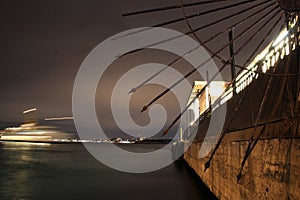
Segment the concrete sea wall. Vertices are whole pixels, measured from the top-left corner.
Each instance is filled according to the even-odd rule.
[[[209,159],[210,155],[204,158],[199,158],[199,153],[202,143],[199,141],[194,141],[184,154],[184,159],[195,171],[214,194],[220,199],[300,199],[300,137],[289,137],[283,138],[275,137],[268,137],[259,139],[253,150],[247,160],[243,168],[240,180],[237,182],[237,176],[241,168],[241,164],[243,160],[249,144],[251,140],[250,136],[255,134],[254,129],[245,131],[239,131],[232,133],[226,135],[212,160],[208,169],[204,173],[204,164]]]

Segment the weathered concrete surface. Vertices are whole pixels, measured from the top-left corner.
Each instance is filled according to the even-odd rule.
[[[241,168],[241,164],[248,146],[250,139],[245,138],[242,140],[238,139],[241,134],[239,131],[225,136],[219,148],[214,156],[208,169],[204,173],[204,165],[210,155],[202,159],[198,158],[201,142],[194,142],[189,148],[184,155],[184,159],[196,172],[216,196],[220,199],[300,199],[300,138],[266,138],[259,140],[257,144],[248,158],[242,172],[242,177],[237,184],[237,175]]]

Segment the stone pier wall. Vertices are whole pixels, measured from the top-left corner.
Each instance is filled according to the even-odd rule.
[[[250,139],[245,139],[241,140],[241,133],[237,132],[225,136],[221,144],[213,158],[209,168],[204,173],[204,164],[208,159],[209,155],[201,160],[198,155],[201,147],[201,142],[194,142],[189,148],[184,155],[184,159],[196,172],[212,192],[220,199],[300,199],[300,138],[264,138],[259,141],[248,158],[246,163],[243,169],[241,179],[237,183],[237,176],[241,168],[241,164],[248,146]]]

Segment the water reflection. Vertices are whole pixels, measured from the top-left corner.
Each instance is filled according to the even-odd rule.
[[[179,163],[173,164],[159,171],[146,174],[132,174],[122,173],[111,169],[103,165],[93,158],[88,153],[81,144],[52,144],[30,143],[6,143],[0,142],[0,199],[82,199],[86,198],[91,199],[98,199],[151,200],[164,198],[173,200],[190,199],[213,199],[212,194],[207,190],[203,184],[183,162]],[[107,151],[107,145],[99,145],[99,148],[103,147],[103,150]],[[141,144],[138,148],[143,148]]]
[[[13,150],[27,150],[36,149],[38,147],[49,147],[52,145],[49,143],[43,143],[27,142],[8,142],[2,141],[0,144],[2,149]]]

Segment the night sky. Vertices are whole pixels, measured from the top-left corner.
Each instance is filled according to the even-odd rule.
[[[0,121],[20,121],[22,118],[21,111],[28,108],[37,107],[41,118],[45,117],[71,115],[71,99],[73,83],[76,73],[85,57],[94,47],[105,39],[119,32],[135,26],[134,22],[131,24],[125,20],[121,19],[120,14],[130,8],[134,7],[135,2],[127,3],[123,1],[50,1],[36,1],[32,0],[26,1],[12,1],[1,1],[0,5],[1,43],[1,69],[0,88],[1,92],[0,101]]]
[[[164,16],[172,18],[179,13],[177,11],[157,16],[148,16],[149,21],[145,18],[130,18],[125,19],[121,17],[122,13],[146,8],[167,5],[175,1],[133,1],[127,2],[119,0],[107,1],[39,1],[31,0],[29,1],[1,1],[0,10],[1,30],[0,28],[1,42],[1,69],[0,88],[1,92],[0,97],[0,122],[14,122],[18,123],[22,121],[22,111],[29,108],[37,107],[39,118],[68,116],[72,116],[72,92],[74,80],[77,72],[81,64],[90,51],[101,42],[111,36],[123,31],[141,26],[150,25],[157,22]],[[101,120],[110,128],[114,128],[111,124],[110,118],[105,119],[105,115]],[[129,58],[125,63],[130,63],[130,59],[140,63],[137,58]],[[174,109],[173,115],[178,114],[178,110]],[[101,99],[99,102],[100,107],[99,109],[101,113]],[[158,93],[151,93],[152,97]],[[163,61],[167,64],[169,60]],[[110,84],[109,81],[103,84]],[[114,71],[111,76],[115,76]],[[140,102],[137,106],[141,106]]]
[[[72,116],[72,90],[76,74],[81,64],[90,51],[105,39],[120,32],[133,28],[144,26],[150,26],[162,21],[172,19],[181,15],[180,9],[167,12],[162,12],[154,15],[150,14],[137,17],[121,18],[122,13],[161,6],[178,4],[178,1],[170,0],[132,0],[128,1],[120,0],[101,1],[65,0],[60,1],[46,0],[41,1],[33,0],[22,1],[14,0],[2,0],[0,4],[0,42],[1,46],[0,51],[1,66],[0,71],[1,75],[0,82],[0,122],[22,122],[22,110],[34,107],[38,107],[40,119],[49,117]],[[129,56],[123,63],[119,63],[119,66],[132,63],[140,63],[146,58],[145,54],[135,57]],[[188,30],[184,22],[167,27],[184,32]],[[202,33],[203,38],[209,37],[214,28]],[[158,59],[163,63],[167,64],[171,55]],[[148,100],[156,94],[155,88],[150,89]],[[215,41],[217,45],[212,44],[212,47],[221,45],[225,38]],[[132,110],[137,111],[144,102],[137,101],[137,107]],[[215,19],[216,15],[208,15],[205,20]],[[225,69],[224,77],[229,80],[229,71]],[[171,111],[172,116],[178,115],[178,110]],[[156,57],[155,51],[151,56]],[[236,12],[235,8],[229,12]],[[191,81],[198,77],[191,77]],[[176,101],[168,103],[174,105]],[[229,24],[224,22],[224,27]],[[196,12],[192,8],[191,13]],[[224,29],[222,26],[216,29]],[[228,55],[227,49],[224,55]],[[192,21],[193,25],[198,24]],[[183,61],[177,64],[182,65]]]

